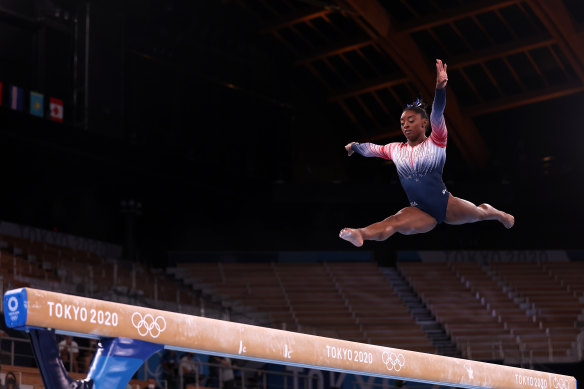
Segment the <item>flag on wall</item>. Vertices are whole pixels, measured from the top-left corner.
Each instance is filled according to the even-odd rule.
[[[61,99],[53,98],[55,97],[50,97],[50,119],[57,122],[62,123],[63,121],[64,113],[63,102]]]
[[[9,92],[9,105],[12,110],[23,111],[23,107],[24,93],[23,89],[17,86],[11,86]]]
[[[41,118],[44,117],[44,95],[36,92],[31,91],[30,94],[30,114]]]

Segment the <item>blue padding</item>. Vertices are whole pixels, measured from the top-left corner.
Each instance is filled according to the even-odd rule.
[[[162,350],[165,346],[148,342],[126,338],[102,338],[88,374],[88,379],[92,380],[96,389],[124,389],[140,366],[152,355],[157,352]]]
[[[28,304],[27,291],[23,288],[11,290],[4,294],[4,313],[6,325],[10,328],[20,328],[25,327],[27,316]]]
[[[92,389],[93,387],[91,380],[74,380],[70,377],[62,363],[59,353],[58,345],[54,331],[45,329],[30,329],[29,334],[35,356],[43,381],[45,389]]]

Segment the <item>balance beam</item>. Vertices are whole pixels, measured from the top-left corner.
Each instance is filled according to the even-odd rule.
[[[222,355],[237,358],[378,377],[468,388],[527,389],[577,389],[576,381],[573,377],[512,367],[341,340],[188,315],[28,288],[22,288],[6,292],[4,298],[4,310],[6,322],[9,327],[20,329],[48,328],[83,337],[114,338],[127,338],[162,345],[166,348],[206,354]]]

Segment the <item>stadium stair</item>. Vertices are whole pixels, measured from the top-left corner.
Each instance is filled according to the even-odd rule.
[[[460,357],[461,355],[455,344],[445,330],[441,323],[436,320],[431,312],[397,268],[383,267],[379,269],[386,277],[396,293],[410,312],[437,350],[439,354],[454,357]]]

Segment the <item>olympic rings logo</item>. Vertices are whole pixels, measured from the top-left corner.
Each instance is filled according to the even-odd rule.
[[[567,389],[568,387],[568,383],[566,379],[562,378],[558,379],[559,378],[555,377],[553,379],[553,385],[555,389]]]
[[[139,312],[134,312],[131,320],[133,325],[138,331],[139,334],[144,337],[149,334],[151,337],[156,338],[166,329],[166,320],[161,316],[157,316],[155,319],[151,314],[147,314],[143,317]]]
[[[382,360],[385,365],[389,371],[394,371],[399,372],[405,365],[405,358],[402,354],[398,354],[391,352],[384,351],[382,356]]]

